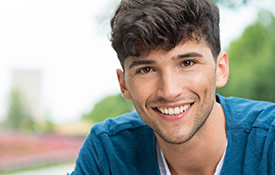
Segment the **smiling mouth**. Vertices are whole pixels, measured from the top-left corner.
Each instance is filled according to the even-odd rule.
[[[163,107],[157,107],[153,109],[164,115],[175,116],[173,115],[178,115],[184,113],[187,109],[188,111],[189,107],[194,103],[190,104],[188,104],[176,107],[171,107],[167,108]]]

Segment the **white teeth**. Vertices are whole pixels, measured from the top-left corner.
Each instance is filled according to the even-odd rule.
[[[164,108],[164,114],[168,114],[169,113],[167,108]]]
[[[184,110],[185,111],[183,106],[181,106],[180,108],[180,112],[181,114]]]
[[[183,109],[184,109],[185,112],[190,106],[190,104],[186,105],[185,105]]]
[[[174,114],[174,110],[171,108],[169,108],[169,115],[173,115]]]
[[[160,110],[163,114],[164,112],[164,108],[160,108]]]
[[[176,107],[174,110],[175,114],[180,114],[180,110],[179,107]]]
[[[157,108],[160,112],[166,115],[177,115],[186,111],[186,110],[192,105],[188,104],[183,106],[172,108]]]

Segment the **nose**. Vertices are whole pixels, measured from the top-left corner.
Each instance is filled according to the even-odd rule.
[[[157,93],[158,97],[165,99],[168,101],[173,101],[178,97],[179,97],[182,91],[182,86],[181,86],[183,79],[182,81],[182,77],[177,74],[176,71],[172,70],[168,70],[164,72],[163,71],[159,79],[159,86],[158,91]]]

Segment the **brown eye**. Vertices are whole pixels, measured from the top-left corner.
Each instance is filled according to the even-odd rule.
[[[137,71],[137,73],[146,74],[152,71],[153,71],[153,69],[149,67],[145,67],[140,69]]]
[[[187,67],[192,66],[195,62],[191,60],[186,60],[181,63],[183,67]]]

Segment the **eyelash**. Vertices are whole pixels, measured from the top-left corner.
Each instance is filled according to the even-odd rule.
[[[190,66],[193,66],[196,62],[194,60],[186,60],[181,62],[181,66],[183,66],[183,67],[190,67]],[[185,65],[188,64],[188,65]],[[188,62],[188,63],[187,63]]]
[[[146,74],[150,72],[154,71],[154,69],[150,67],[143,67],[139,69],[137,69],[136,73],[139,74]],[[196,62],[197,61],[191,60],[184,60],[186,61],[182,61],[181,64],[182,67],[189,67],[193,66]]]
[[[154,70],[151,67],[143,67],[139,69],[136,71],[137,72],[137,74],[146,74]],[[146,69],[147,69],[147,70]],[[149,69],[149,70],[148,70]],[[146,71],[145,70],[146,70]]]

